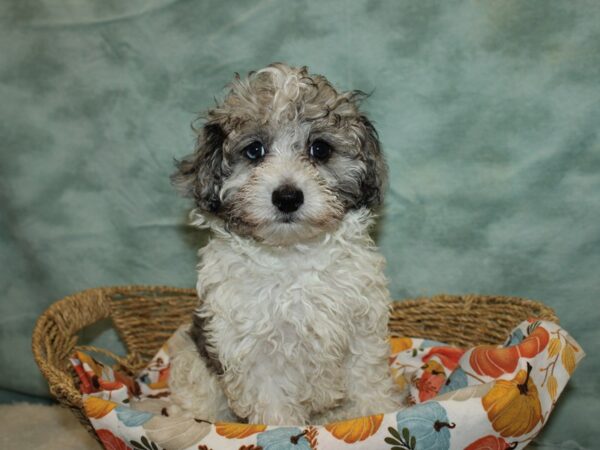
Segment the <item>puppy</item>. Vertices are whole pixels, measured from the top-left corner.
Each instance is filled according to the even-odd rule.
[[[212,240],[199,252],[197,291],[200,299],[189,334],[197,351],[182,351],[173,361],[170,384],[173,398],[182,408],[206,420],[237,420],[276,425],[326,422],[400,409],[401,394],[395,391],[388,367],[388,307],[390,299],[383,270],[385,263],[369,235],[374,210],[381,204],[388,173],[375,128],[358,107],[364,94],[358,91],[339,92],[322,76],[309,74],[306,67],[297,68],[278,63],[232,81],[225,99],[207,112],[194,153],[179,161],[171,182],[185,195],[194,198],[193,224],[213,230]]]

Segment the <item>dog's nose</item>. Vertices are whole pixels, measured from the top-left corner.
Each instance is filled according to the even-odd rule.
[[[296,211],[302,204],[304,200],[303,192],[295,187],[289,185],[285,185],[276,189],[272,194],[272,202],[281,212],[290,213]]]

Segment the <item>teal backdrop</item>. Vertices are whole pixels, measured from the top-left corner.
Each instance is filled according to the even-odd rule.
[[[190,152],[194,143],[190,125],[196,114],[210,106],[232,76],[279,61],[308,66],[314,72],[323,73],[339,87],[373,92],[364,106],[376,124],[390,164],[390,187],[377,236],[388,263],[387,271],[395,299],[447,292],[514,295],[542,300],[557,310],[562,324],[588,352],[537,443],[540,448],[598,448],[600,440],[600,362],[597,346],[600,341],[600,1],[329,1],[5,0],[0,5],[0,384],[2,401],[44,399],[48,391],[32,359],[29,340],[35,319],[53,301],[78,290],[104,285],[144,283],[193,286],[196,248],[207,238],[185,226],[188,202],[177,197],[168,180],[174,158]],[[117,349],[120,344],[111,331],[99,326],[87,333],[88,340]]]

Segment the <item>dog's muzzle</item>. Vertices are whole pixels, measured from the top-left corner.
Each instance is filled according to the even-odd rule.
[[[304,196],[302,191],[290,185],[283,185],[272,192],[272,203],[282,212],[287,213],[291,213],[299,209],[299,207],[304,203]]]

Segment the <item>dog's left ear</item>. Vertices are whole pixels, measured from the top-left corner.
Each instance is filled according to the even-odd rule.
[[[366,167],[365,173],[361,183],[361,190],[362,196],[359,202],[359,206],[366,206],[372,209],[376,208],[382,204],[387,184],[388,168],[382,151],[377,132],[371,121],[366,116],[362,115],[359,118],[359,122],[364,131],[362,141],[362,153]]]
[[[223,180],[223,145],[226,135],[219,123],[207,123],[199,132],[195,152],[174,163],[178,170],[171,175],[171,182],[184,196],[193,197],[198,207],[205,212],[217,213],[221,205],[219,194]]]

